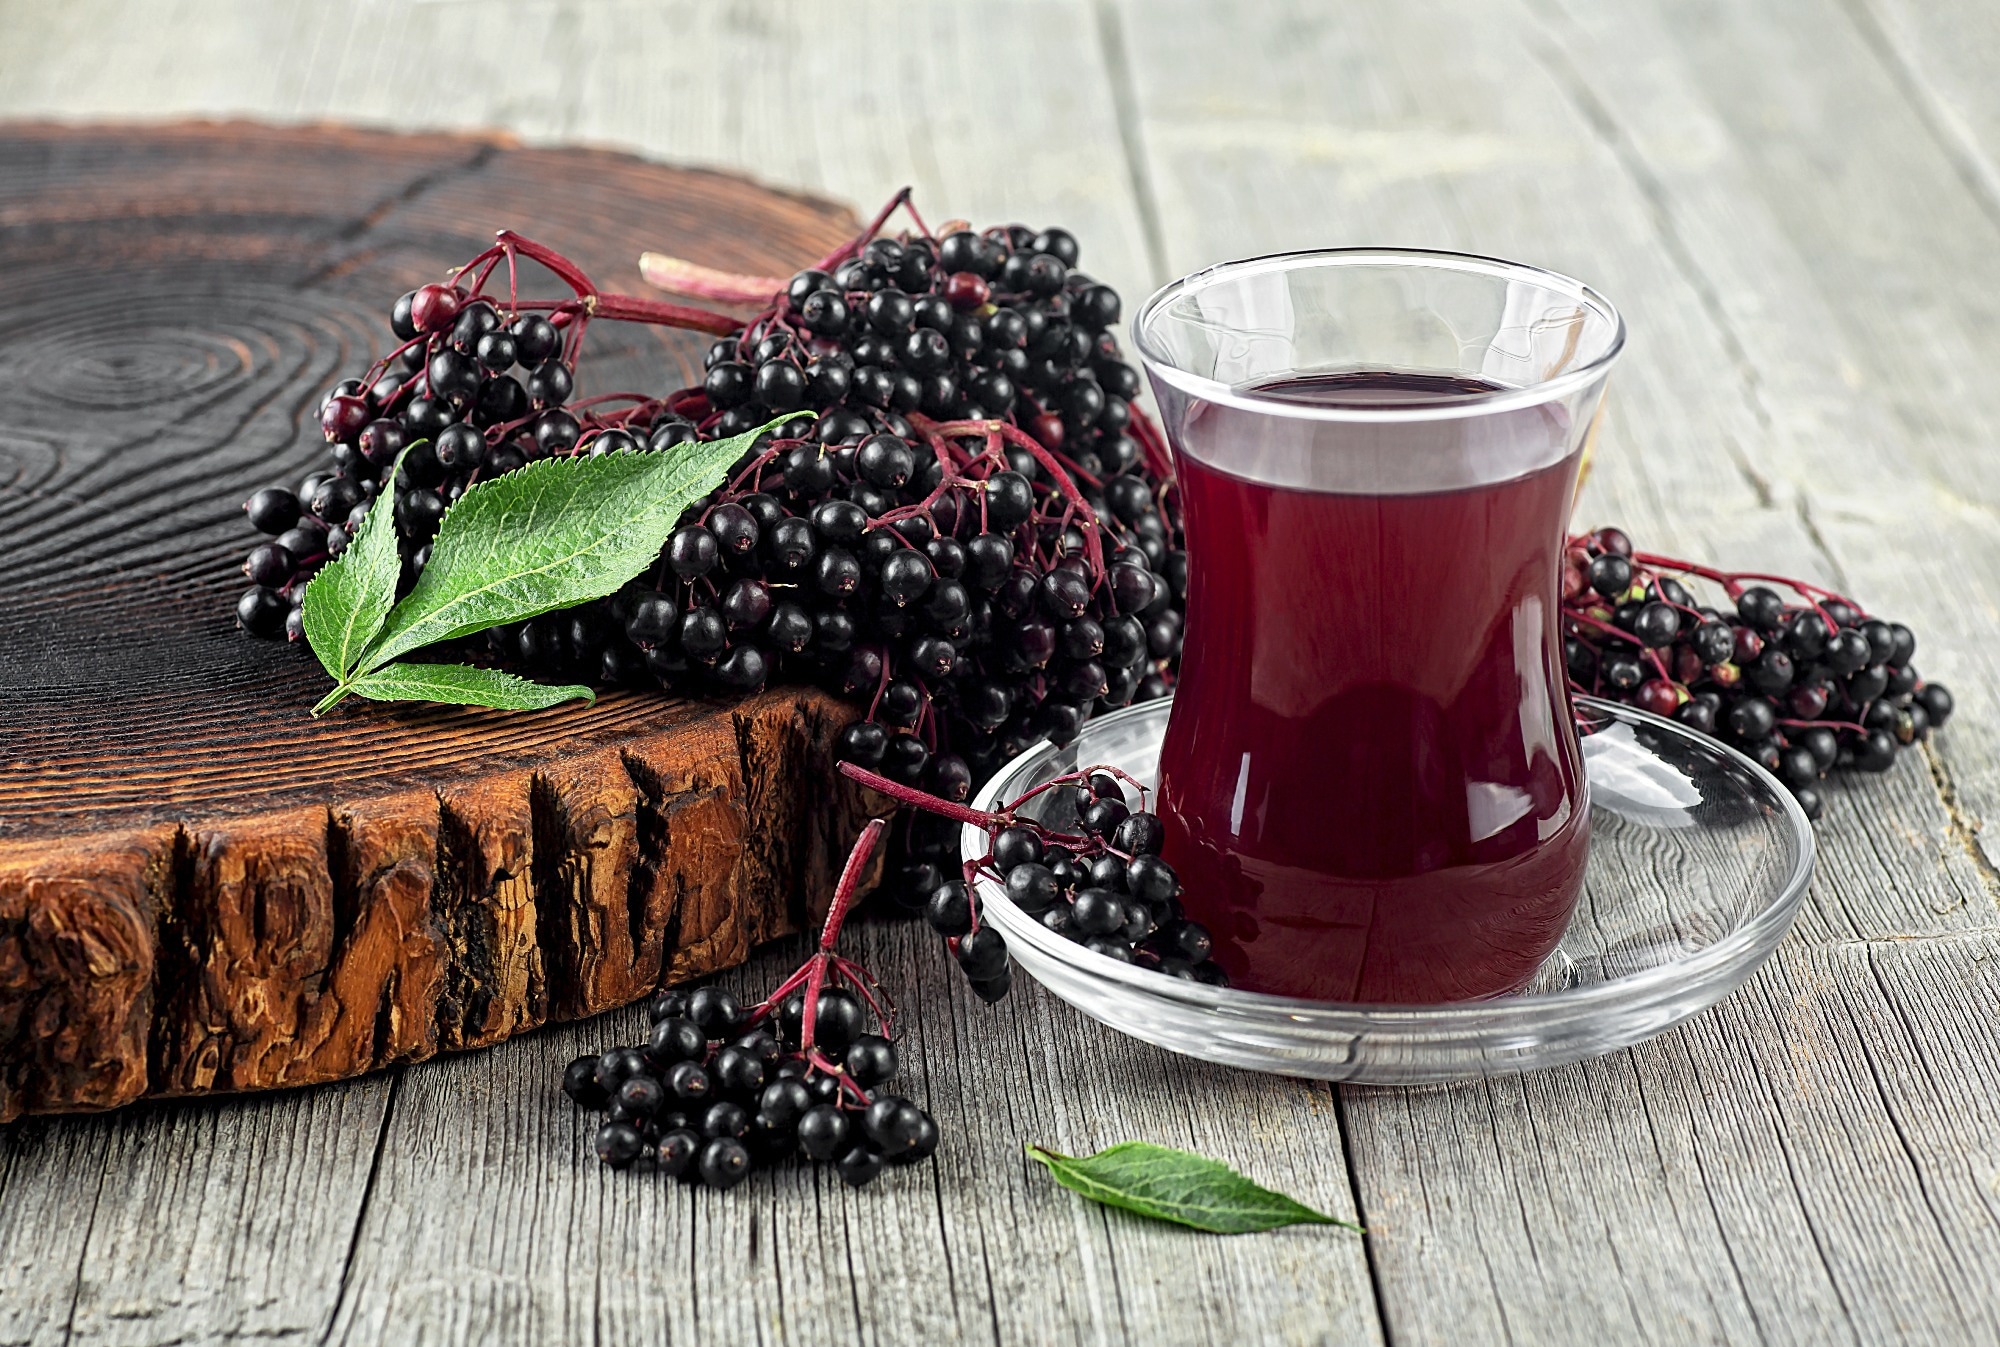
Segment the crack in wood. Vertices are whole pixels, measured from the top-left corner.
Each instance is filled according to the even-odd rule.
[[[1991,899],[2000,903],[2000,869],[1987,854],[1979,839],[1983,828],[1983,820],[1969,810],[1963,802],[1943,751],[1933,739],[1926,739],[1921,746],[1923,757],[1947,818],[1949,835],[1963,848]]]

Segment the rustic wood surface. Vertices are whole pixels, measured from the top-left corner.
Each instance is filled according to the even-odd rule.
[[[1921,665],[1959,696],[1952,727],[1892,773],[1832,790],[1819,878],[1797,928],[1770,965],[1722,1007],[1639,1049],[1533,1077],[1422,1091],[1334,1089],[1209,1069],[1106,1034],[1030,986],[994,1010],[977,1005],[912,930],[871,925],[860,946],[907,1003],[914,1088],[945,1128],[937,1165],[856,1195],[803,1171],[717,1199],[599,1172],[552,1084],[562,1060],[632,1031],[630,1011],[349,1084],[238,1101],[160,1103],[101,1118],[26,1120],[0,1132],[0,1343],[296,1337],[317,1341],[1755,1343],[1988,1343],[2000,1323],[2000,877],[1980,830],[2000,802],[2000,602],[2000,408],[1986,392],[2000,356],[2000,99],[1990,82],[2000,11],[1965,0],[1663,0],[1214,5],[1197,0],[998,0],[982,5],[525,0],[355,5],[0,0],[0,113],[89,117],[221,114],[512,129],[535,140],[611,143],[871,205],[908,180],[935,214],[1067,223],[1084,239],[1085,265],[1128,292],[1221,257],[1320,243],[1399,242],[1520,256],[1587,276],[1622,304],[1635,330],[1581,522],[1617,521],[1663,549],[1834,580],[1918,629]],[[1024,1139],[1082,1150],[1132,1136],[1196,1146],[1369,1228],[1220,1240],[1144,1225],[1057,1192],[1019,1156]],[[794,957],[777,950],[728,980],[754,988]]]
[[[530,150],[490,137],[227,126],[83,129],[18,124],[0,131],[0,363],[14,383],[0,453],[0,920],[0,1116],[115,1106],[142,1096],[256,1089],[340,1079],[629,1003],[658,985],[736,964],[828,896],[859,802],[832,784],[830,740],[852,714],[817,693],[778,689],[735,707],[626,694],[530,716],[358,704],[315,722],[306,712],[323,684],[304,648],[243,638],[230,616],[250,532],[234,505],[263,484],[295,481],[322,458],[310,410],[332,381],[362,368],[383,336],[381,301],[479,250],[499,223],[555,238],[608,288],[630,289],[637,250],[654,245],[770,271],[813,258],[855,227],[842,208],[711,173],[665,169],[616,154]],[[701,351],[697,334],[601,331],[581,377],[595,388],[675,387]]]

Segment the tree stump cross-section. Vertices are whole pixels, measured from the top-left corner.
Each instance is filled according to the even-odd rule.
[[[242,554],[255,540],[237,507],[257,487],[295,481],[324,462],[314,411],[325,388],[362,370],[388,340],[388,304],[513,228],[570,254],[606,289],[643,293],[635,259],[649,247],[756,274],[787,274],[853,231],[842,207],[598,151],[525,149],[500,139],[204,124],[143,127],[0,127],[0,359],[11,393],[0,435],[0,1116],[116,1107],[145,1096],[262,1089],[326,1081],[498,1041],[544,1023],[591,1014],[744,960],[756,944],[801,929],[826,902],[865,803],[832,773],[832,739],[854,712],[818,691],[780,687],[734,705],[613,692],[591,707],[521,714],[356,703],[311,720],[326,680],[305,650],[242,636],[231,620]],[[690,381],[705,337],[598,323],[579,371],[581,390],[665,391]]]

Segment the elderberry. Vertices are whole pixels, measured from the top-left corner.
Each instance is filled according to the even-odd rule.
[[[1925,682],[1911,663],[1917,643],[1907,627],[1865,614],[1855,603],[1802,583],[1772,582],[1696,566],[1693,573],[1727,593],[1726,608],[1703,607],[1683,580],[1664,572],[1684,566],[1636,553],[1628,537],[1614,528],[1569,539],[1564,568],[1564,662],[1573,687],[1582,692],[1623,700],[1701,733],[1722,737],[1778,776],[1810,819],[1819,817],[1825,806],[1824,777],[1840,767],[1885,772],[1902,746],[1919,741],[1950,714],[1951,694],[1943,685]],[[1796,598],[1780,594],[1777,583],[1788,585]]]
[[[579,1107],[606,1111],[592,1141],[603,1163],[621,1169],[639,1163],[670,1175],[695,1177],[712,1189],[732,1188],[755,1168],[779,1165],[802,1152],[810,1161],[838,1160],[842,1176],[873,1178],[886,1162],[908,1164],[932,1154],[940,1137],[935,1121],[916,1104],[885,1089],[900,1064],[873,978],[834,952],[842,923],[854,904],[858,878],[886,828],[880,820],[863,829],[833,897],[817,951],[767,999],[747,1008],[720,987],[657,993],[647,1009],[652,1025],[644,1048],[619,1047],[569,1064],[562,1085]],[[651,1068],[662,1058],[680,1058],[659,1077]],[[719,1036],[748,1026],[732,1042]]]

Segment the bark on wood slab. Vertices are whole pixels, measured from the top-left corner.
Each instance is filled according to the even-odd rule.
[[[258,1089],[323,1081],[494,1042],[549,1021],[590,1014],[743,960],[755,944],[796,929],[827,897],[860,809],[831,773],[830,740],[851,713],[817,692],[780,688],[739,704],[701,704],[631,693],[535,715],[364,705],[309,719],[324,681],[303,649],[241,637],[230,618],[248,535],[237,505],[259,485],[295,481],[324,457],[313,422],[318,396],[381,350],[389,302],[512,227],[570,253],[605,287],[643,294],[635,259],[652,247],[736,270],[785,274],[854,228],[844,209],[719,176],[593,151],[524,149],[500,139],[204,124],[140,128],[0,126],[0,369],[10,391],[0,438],[0,1115],[113,1107],[147,1095]],[[699,369],[701,337],[597,325],[581,388],[665,391]]]

